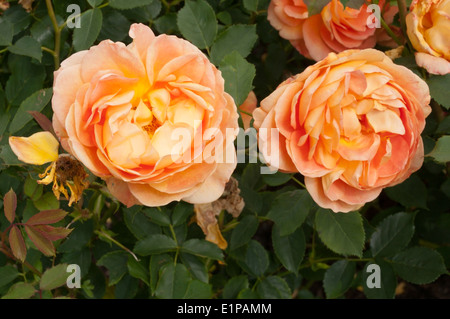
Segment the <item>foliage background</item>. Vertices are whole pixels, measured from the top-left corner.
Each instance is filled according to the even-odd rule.
[[[428,118],[423,136],[426,156],[423,168],[402,184],[385,190],[378,199],[366,205],[358,212],[338,214],[317,207],[303,187],[301,174],[260,175],[261,163],[241,163],[234,174],[246,205],[237,219],[223,211],[219,217],[219,225],[229,247],[223,251],[204,239],[204,234],[195,222],[193,206],[182,202],[159,208],[133,207],[128,209],[109,196],[100,180],[90,177],[91,187],[85,191],[83,203],[69,208],[66,201],[56,201],[50,186],[37,185],[36,180],[45,167],[29,167],[18,161],[8,145],[8,136],[28,136],[42,129],[27,111],[38,111],[51,118],[52,114],[50,102],[53,73],[63,59],[104,39],[129,43],[128,30],[132,23],[139,22],[150,26],[156,34],[167,33],[183,37],[202,49],[223,73],[227,90],[239,106],[253,89],[259,101],[272,92],[282,80],[301,71],[313,62],[302,57],[267,21],[268,0],[193,0],[189,1],[149,0],[92,0],[76,2],[81,8],[81,29],[67,28],[68,7],[73,0],[44,1],[33,1],[28,13],[17,1],[10,1],[10,8],[0,16],[0,177],[1,208],[9,200],[6,195],[11,189],[18,195],[14,221],[24,237],[28,249],[24,264],[11,255],[8,238],[11,222],[4,213],[0,214],[1,249],[0,254],[0,297],[5,298],[343,298],[401,298],[406,287],[417,291],[436,281],[442,286],[449,282],[450,244],[449,118],[445,115],[449,106],[449,76],[429,76],[416,66],[412,54],[405,54],[394,62],[404,65],[425,78],[431,89],[433,113]],[[54,240],[55,253],[45,257],[23,230],[28,219],[40,211],[61,209],[69,214],[52,226],[63,227],[70,226],[73,230],[67,238]],[[382,289],[369,289],[365,283],[368,275],[365,268],[373,262],[381,266]],[[81,289],[68,289],[65,285],[67,263],[81,266]],[[448,290],[440,294],[432,294],[427,297],[450,297]],[[320,1],[310,1],[312,10],[320,5]]]

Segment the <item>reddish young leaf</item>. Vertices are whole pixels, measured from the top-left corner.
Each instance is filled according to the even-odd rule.
[[[28,111],[29,114],[33,116],[33,117],[43,130],[51,132],[56,137],[55,133],[54,132],[52,122],[43,114],[37,111]]]
[[[53,210],[46,210],[36,214],[29,218],[27,222],[24,224],[29,225],[43,225],[52,224],[57,222],[63,219],[67,214],[66,212],[60,209],[57,209]]]
[[[43,236],[35,227],[27,225],[25,225],[25,228],[26,232],[33,243],[36,247],[38,249],[45,255],[48,256],[54,256],[55,254],[55,249],[53,243],[48,239]]]
[[[21,232],[19,228],[15,225],[13,225],[10,231],[9,236],[9,241],[12,252],[14,256],[22,262],[24,262],[26,257],[27,251],[26,245]]]
[[[66,237],[70,234],[73,229],[67,229],[63,227],[56,227],[45,225],[35,225],[37,226],[32,226],[40,232],[43,236],[52,241],[54,241],[65,238]]]
[[[10,223],[13,223],[15,218],[15,213],[17,205],[17,197],[15,193],[11,188],[5,195],[3,199],[4,211],[5,215],[7,219]]]

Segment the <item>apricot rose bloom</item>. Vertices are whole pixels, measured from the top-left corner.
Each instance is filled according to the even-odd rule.
[[[379,195],[382,189],[402,182],[422,165],[424,153],[421,135],[425,125],[425,119],[431,111],[429,90],[425,82],[408,69],[395,64],[382,52],[374,49],[348,50],[338,54],[330,53],[327,58],[309,67],[303,72],[281,83],[276,90],[262,101],[260,107],[253,112],[255,128],[259,129],[258,138],[259,147],[268,165],[285,172],[299,172],[304,175],[307,189],[315,201],[322,207],[331,209],[336,212],[346,212],[356,210]],[[260,133],[274,129],[278,134]]]
[[[426,69],[429,73],[442,75],[450,73],[450,0],[414,0],[411,5],[410,12],[406,17],[407,33],[413,47],[418,51],[415,55],[417,64]]]
[[[268,11],[268,19],[274,28],[280,31],[280,36],[290,41],[293,46],[303,55],[316,61],[322,60],[331,52],[337,53],[349,49],[358,49],[373,48],[378,41],[383,45],[391,46],[395,44],[383,30],[377,30],[376,25],[377,20],[373,20],[372,11],[368,9],[368,5],[364,4],[358,9],[346,7],[338,0],[332,0],[322,9],[321,13],[308,16],[307,7],[302,0],[271,0]],[[381,0],[378,4],[387,23],[391,24],[398,8],[394,6],[390,6],[388,2]],[[397,34],[400,28],[394,28]]]
[[[88,50],[79,52],[66,59],[55,73],[54,94],[52,101],[54,129],[65,149],[79,160],[92,172],[105,180],[111,193],[126,205],[141,204],[149,206],[158,206],[181,200],[193,203],[207,203],[215,200],[220,196],[236,165],[236,157],[233,143],[238,129],[238,115],[236,106],[231,96],[224,92],[224,81],[220,72],[211,64],[206,56],[192,44],[174,36],[163,35],[155,36],[149,27],[134,23],[130,28],[129,35],[133,40],[130,45],[106,40]]]

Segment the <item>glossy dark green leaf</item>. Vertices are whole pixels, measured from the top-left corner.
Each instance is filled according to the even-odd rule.
[[[0,30],[2,30],[2,32],[0,34],[0,46],[7,46],[12,44],[13,34],[13,26],[11,22],[5,19],[0,21]]]
[[[335,213],[330,210],[320,208],[316,214],[315,223],[318,234],[323,243],[330,249],[335,252],[344,255],[355,255],[361,258],[364,243],[365,241],[365,235],[361,216],[359,212],[339,213]]]
[[[179,299],[184,297],[188,288],[189,283],[191,280],[189,273],[185,266],[181,264],[177,264],[169,263],[162,267],[160,271],[158,284],[155,291],[155,295],[159,298],[164,299]]]
[[[140,209],[141,208],[136,206],[128,209],[125,209],[124,214],[124,218],[126,226],[137,239],[143,239],[148,236],[153,234],[157,234],[161,233],[161,228],[157,225],[150,221],[150,218],[145,215]]]
[[[18,272],[17,268],[16,268],[12,266],[8,265],[6,266],[0,267],[0,287],[4,286],[11,282],[17,277],[19,276],[19,272]]]
[[[129,255],[124,251],[114,251],[109,253],[108,253],[103,256],[98,260],[97,265],[99,266],[103,266],[107,268],[109,272],[109,280],[108,285],[111,286],[117,284],[128,271],[127,263]]]
[[[93,9],[90,9],[82,13],[80,20],[80,28],[75,28],[73,35],[73,45],[76,51],[79,51],[87,49],[94,43],[98,36],[101,30],[103,20],[103,16],[101,10],[97,8]]]
[[[210,47],[216,35],[218,26],[214,11],[206,0],[187,0],[184,6],[178,13],[177,18],[177,24],[179,29],[184,37],[200,49],[204,49]]]
[[[34,93],[23,101],[20,106],[17,112],[10,123],[9,130],[12,135],[24,127],[27,123],[33,119],[32,115],[27,112],[30,111],[36,111],[41,112],[44,108],[50,101],[52,97],[52,88],[42,89]]]
[[[70,252],[74,250],[78,250],[82,248],[91,240],[93,233],[93,219],[82,222],[77,222],[72,225],[73,230],[69,236],[58,248],[58,252]]]
[[[231,95],[237,105],[241,105],[245,100],[253,87],[252,83],[256,72],[255,67],[244,59],[237,51],[233,51],[233,52],[225,56],[221,62],[219,68],[225,81],[225,91]]]
[[[150,221],[158,225],[163,226],[169,226],[171,222],[170,217],[167,213],[168,212],[164,211],[158,209],[154,207],[147,207],[149,208],[145,208],[141,211],[150,219]]]
[[[223,261],[223,254],[221,249],[215,244],[205,240],[199,239],[191,239],[184,242],[181,246],[181,252],[192,254],[200,257],[204,257]]]
[[[276,197],[267,216],[278,225],[280,231],[280,235],[284,236],[290,234],[302,225],[308,215],[309,215],[313,202],[310,196],[306,190],[296,190],[294,191],[285,192]]]
[[[268,276],[261,281],[258,285],[256,290],[259,295],[264,299],[291,299],[291,291],[289,287],[285,281],[281,277],[275,276]]]
[[[427,196],[427,189],[425,185],[422,181],[417,174],[413,174],[401,184],[391,187],[385,189],[386,194],[393,200],[401,204],[406,207],[416,207],[427,208],[426,202]]]
[[[305,252],[306,245],[303,231],[300,227],[295,231],[289,235],[281,236],[279,226],[275,224],[272,230],[272,241],[274,250],[277,257],[285,268],[291,272],[296,273],[298,272],[298,268],[302,262]]]
[[[396,213],[398,214],[391,215],[386,218],[377,226],[377,230],[371,235],[370,245],[372,250],[372,254],[374,257],[379,256],[381,257],[396,253],[406,247],[410,241],[414,233],[414,220],[415,214],[407,213]]]
[[[364,293],[368,299],[393,299],[395,296],[395,292],[397,285],[397,278],[392,267],[389,263],[380,260],[376,260],[375,264],[380,267],[380,287],[378,288],[373,286],[375,279],[369,276],[376,276],[375,272],[378,271],[373,269],[368,271],[367,267],[375,262],[368,262],[365,266],[362,272],[363,288]],[[372,287],[369,287],[367,281],[370,281]]]
[[[247,244],[257,231],[259,223],[258,219],[252,215],[247,215],[240,220],[239,223],[232,232],[230,242],[230,250],[238,248]]]
[[[209,299],[213,296],[212,288],[211,284],[208,284],[204,282],[197,280],[192,280],[190,281],[183,299]]]
[[[175,207],[171,217],[173,226],[178,226],[184,223],[188,217],[192,215],[194,211],[193,210],[193,206],[190,204],[184,202],[180,202]]]
[[[431,157],[438,162],[443,163],[450,162],[450,135],[447,135],[443,136],[438,139],[434,148],[427,156]]]
[[[232,277],[226,284],[223,291],[223,298],[226,299],[235,299],[241,291],[249,287],[249,283],[248,278],[246,275],[239,275],[241,276]]]
[[[138,241],[135,246],[134,251],[135,253],[143,256],[174,251],[177,249],[177,243],[171,238],[165,235],[159,234],[151,235],[145,238]]]
[[[450,73],[445,75],[433,75],[428,78],[427,83],[429,87],[431,97],[437,102],[446,108],[447,110],[450,109],[450,93],[448,89],[450,86]]]
[[[256,29],[256,25],[232,25],[220,34],[215,41],[211,49],[211,61],[217,65],[221,64],[224,57],[228,55],[234,51],[238,52],[243,58],[247,57],[250,53],[257,39]],[[240,105],[241,103],[237,104]]]
[[[24,36],[18,40],[11,46],[8,47],[8,50],[12,53],[20,55],[28,56],[32,58],[34,58],[40,62],[42,58],[42,52],[40,43],[32,37],[30,36]]]
[[[324,279],[323,284],[326,295],[328,299],[333,299],[338,297],[345,293],[349,289],[353,279],[355,273],[356,267],[355,262],[350,262],[346,260],[341,260],[332,264],[331,267],[326,270]]]
[[[161,268],[165,265],[169,263],[173,263],[173,260],[171,256],[167,254],[159,254],[157,255],[152,255],[150,259],[149,267],[150,277],[150,286],[152,293],[155,291],[159,278],[159,272]]]
[[[128,259],[127,263],[128,273],[133,277],[141,280],[148,285],[150,285],[149,280],[149,273],[148,268],[144,266],[143,260],[137,261],[131,256],[129,256]]]
[[[125,274],[121,280],[117,283],[114,290],[114,294],[116,299],[130,299],[134,298],[139,288],[139,281],[135,278],[129,275],[130,274]]]
[[[181,253],[180,255],[182,263],[184,264],[191,274],[194,279],[197,279],[203,282],[207,283],[209,279],[209,275],[204,260],[200,257],[187,253]]]
[[[148,5],[152,3],[157,0],[110,0],[109,2],[110,6],[114,8],[123,10],[124,9],[130,9],[143,6]]]
[[[249,270],[252,274],[258,277],[263,275],[267,269],[269,265],[269,258],[267,252],[261,244],[255,240],[251,240],[248,245],[245,257],[245,263]]]
[[[403,279],[414,284],[426,284],[434,281],[442,274],[446,273],[446,270],[442,256],[437,252],[429,248],[423,247],[412,247],[396,254],[391,260],[395,272]]]

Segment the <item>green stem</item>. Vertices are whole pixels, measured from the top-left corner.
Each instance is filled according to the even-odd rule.
[[[9,48],[5,48],[1,50],[0,49],[0,54],[1,54],[7,51],[8,49]]]
[[[59,62],[60,54],[61,30],[58,25],[55,14],[52,4],[51,0],[46,0],[46,4],[48,13],[52,23],[55,35],[55,40],[54,55],[53,53],[54,58],[55,70],[59,69],[60,61]]]
[[[55,51],[43,46],[42,45],[41,50],[49,53],[53,55],[55,54]]]
[[[293,176],[290,178],[295,181],[295,182],[301,186],[306,189],[306,186],[301,182]]]
[[[382,26],[388,34],[399,46],[403,44],[402,43],[401,41],[390,28],[386,23],[382,17],[380,17],[380,21]]]
[[[136,261],[139,261],[138,257],[129,249],[113,238],[107,234],[102,232],[103,231],[95,230],[94,233],[104,238],[109,240],[121,248],[126,251],[133,256]]]

